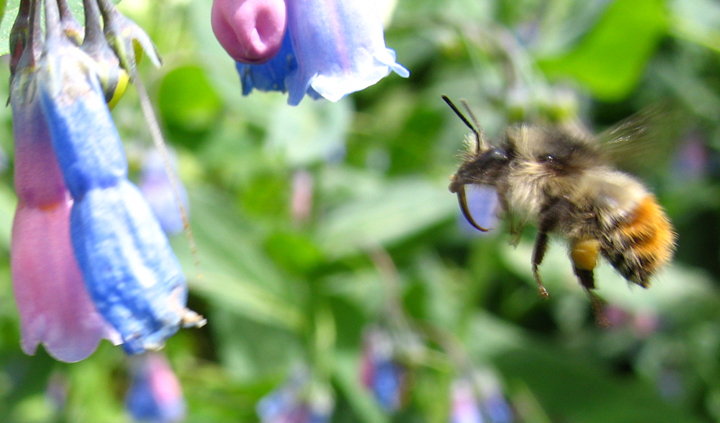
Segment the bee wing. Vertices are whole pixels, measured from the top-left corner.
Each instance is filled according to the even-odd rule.
[[[474,230],[478,227],[492,229],[496,226],[498,220],[499,202],[499,198],[496,188],[486,185],[481,185],[469,184],[464,187],[465,191],[466,209],[462,211],[462,204],[461,209],[464,218],[460,224],[470,230]]]
[[[677,150],[684,127],[683,120],[683,114],[678,108],[668,104],[663,104],[640,111],[616,125],[599,134],[596,138],[606,156],[619,168],[635,174],[649,174],[658,173],[665,169],[669,161]]]

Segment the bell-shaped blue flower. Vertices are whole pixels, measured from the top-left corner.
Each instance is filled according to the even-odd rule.
[[[361,90],[376,83],[392,71],[403,77],[409,76],[408,70],[396,62],[395,52],[385,46],[382,23],[374,1],[334,0],[287,0],[287,30],[286,37],[278,54],[269,61],[261,65],[237,64],[243,86],[243,94],[247,95],[255,88],[261,90],[289,91],[288,103],[297,106],[306,94],[316,98],[320,96],[332,101],[337,101],[349,93]]]
[[[99,312],[121,335],[126,352],[133,354],[162,347],[165,340],[183,326],[201,325],[205,320],[186,308],[187,288],[183,273],[160,226],[139,190],[127,178],[127,165],[120,139],[111,117],[92,59],[66,39],[59,30],[53,2],[46,2],[47,20],[47,37],[44,56],[39,66],[39,90],[42,108],[65,183],[74,201],[71,213],[70,227],[73,249],[89,292]]]

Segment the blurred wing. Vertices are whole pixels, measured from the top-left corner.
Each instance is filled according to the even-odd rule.
[[[606,155],[618,168],[635,174],[646,175],[656,174],[666,170],[669,162],[678,149],[687,121],[679,109],[669,104],[662,104],[641,111],[598,135],[597,140]]]

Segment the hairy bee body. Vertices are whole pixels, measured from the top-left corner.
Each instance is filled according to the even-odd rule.
[[[668,218],[651,193],[633,176],[615,169],[599,144],[591,138],[566,130],[525,125],[508,128],[503,140],[496,146],[487,146],[479,131],[474,130],[475,136],[468,140],[471,148],[461,166],[452,178],[450,190],[458,195],[463,212],[470,223],[480,230],[486,230],[474,222],[465,200],[465,185],[472,184],[493,186],[497,191],[503,211],[514,230],[514,218],[537,225],[538,231],[532,261],[534,275],[543,295],[547,295],[539,276],[538,269],[547,248],[548,234],[556,234],[567,240],[574,271],[580,282],[588,291],[595,288],[593,273],[598,257],[602,256],[629,281],[647,288],[651,277],[672,258],[675,242],[675,235]]]

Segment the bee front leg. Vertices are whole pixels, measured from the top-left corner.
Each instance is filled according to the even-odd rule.
[[[541,280],[538,269],[543,260],[547,249],[548,241],[548,234],[557,228],[563,217],[568,214],[568,209],[571,205],[567,200],[561,199],[554,199],[542,207],[540,214],[540,219],[538,225],[538,231],[533,250],[532,264],[533,276],[538,286],[540,295],[547,298],[549,294]]]

